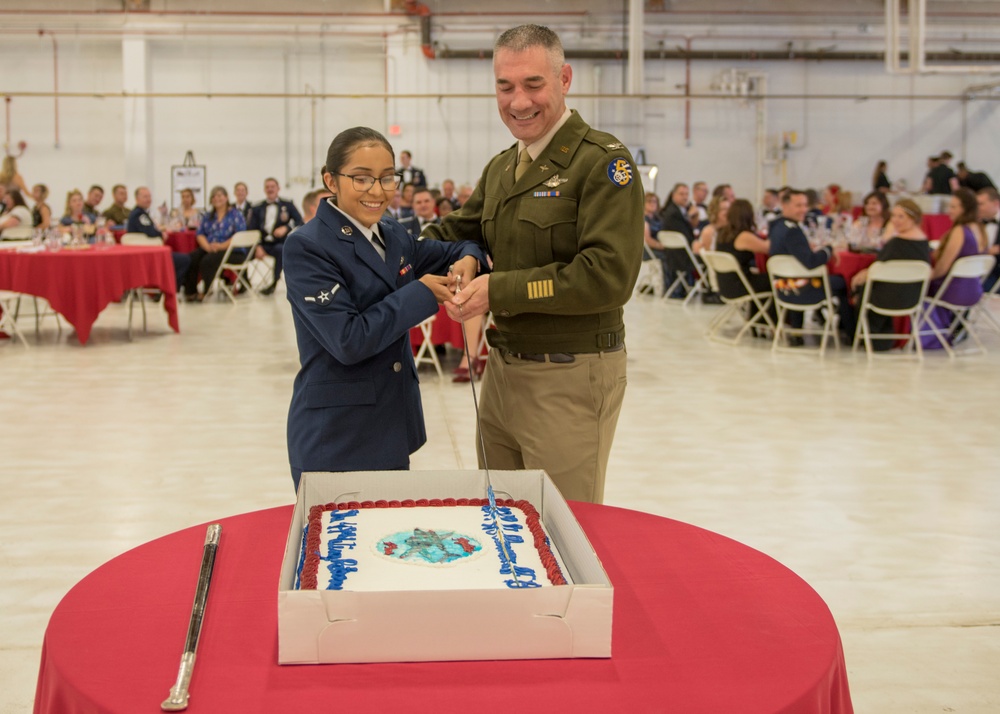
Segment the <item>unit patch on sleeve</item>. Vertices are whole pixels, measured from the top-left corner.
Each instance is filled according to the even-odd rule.
[[[552,297],[554,295],[553,280],[548,279],[544,280],[532,281],[527,283],[528,298],[532,300],[536,299]]]
[[[612,183],[620,187],[624,187],[630,184],[633,179],[633,170],[628,160],[624,158],[616,158],[610,162],[607,170],[607,174]]]

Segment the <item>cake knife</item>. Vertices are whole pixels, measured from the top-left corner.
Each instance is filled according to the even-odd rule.
[[[163,711],[181,711],[187,709],[189,698],[189,686],[195,663],[197,647],[204,618],[208,593],[213,573],[215,558],[221,535],[221,524],[213,524],[208,526],[204,545],[200,572],[188,628],[184,652],[182,656],[176,682],[170,691],[170,696],[160,704]]]

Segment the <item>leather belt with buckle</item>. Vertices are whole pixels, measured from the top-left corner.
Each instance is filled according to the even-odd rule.
[[[575,362],[575,358],[574,353],[515,353],[511,352],[510,354],[518,359],[539,362],[547,362],[561,364],[571,363]],[[620,344],[605,350],[601,352],[616,352],[624,349],[624,344]]]

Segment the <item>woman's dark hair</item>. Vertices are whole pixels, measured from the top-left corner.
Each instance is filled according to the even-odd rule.
[[[325,173],[336,174],[340,173],[346,164],[350,156],[356,149],[366,146],[383,146],[395,160],[395,155],[392,147],[388,141],[379,131],[366,127],[354,127],[343,131],[334,138],[329,147],[324,168]]]
[[[716,243],[732,243],[743,232],[755,232],[756,226],[753,205],[745,199],[736,199],[728,208],[726,224],[717,232]]]
[[[955,221],[956,226],[974,223],[978,221],[978,207],[975,193],[969,189],[964,187],[957,190],[952,194],[961,202],[963,210],[962,214]]]
[[[18,189],[12,189],[7,192],[7,195],[10,196],[12,202],[14,206],[26,206],[26,203],[21,193]]]
[[[865,196],[862,202],[862,207],[864,208],[870,199],[876,199],[880,204],[882,209],[881,213],[883,219],[883,223],[888,224],[890,217],[890,207],[889,202],[885,194],[880,191],[873,191]]]

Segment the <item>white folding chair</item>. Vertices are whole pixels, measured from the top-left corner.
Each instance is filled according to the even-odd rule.
[[[19,339],[26,348],[29,346],[17,323],[17,308],[21,295],[10,291],[0,290],[0,332],[5,332],[13,338]]]
[[[20,241],[31,240],[33,236],[34,228],[30,226],[20,225],[8,228],[2,231],[0,235],[0,240],[7,241]]]
[[[937,292],[927,298],[924,313],[925,319],[929,327],[938,337],[951,358],[957,354],[946,338],[957,328],[964,329],[976,345],[976,349],[963,349],[960,354],[987,353],[986,349],[973,326],[971,318],[985,295],[973,306],[952,303],[944,298],[948,289],[954,280],[963,279],[982,281],[992,270],[997,258],[991,255],[971,255],[956,259]],[[942,340],[941,330],[935,326],[930,316],[931,311],[939,307],[949,310],[953,316],[951,324],[945,327]]]
[[[767,260],[767,271],[770,277],[774,300],[777,307],[777,323],[772,344],[772,351],[782,351],[786,349],[780,342],[786,333],[799,336],[810,334],[821,336],[818,352],[823,357],[828,339],[832,336],[837,347],[840,345],[837,327],[839,320],[830,289],[828,273],[825,265],[812,269],[807,269],[792,255],[774,255]],[[826,308],[827,314],[821,329],[808,327],[806,323],[806,312],[815,311]],[[797,294],[800,289],[818,290],[821,286],[821,291],[816,293],[816,298],[808,302],[802,302],[788,299],[787,294]],[[790,327],[784,323],[788,311],[803,313],[803,326],[799,328]],[[791,351],[802,352],[796,349]]]
[[[434,346],[431,339],[432,331],[432,325],[436,319],[436,315],[434,315],[419,324],[423,339],[414,358],[414,362],[418,368],[422,364],[428,363],[432,365],[437,373],[439,379],[443,379],[443,371]]]
[[[249,279],[246,275],[250,262],[253,258],[255,249],[260,239],[260,230],[246,230],[237,232],[232,237],[217,271],[209,286],[206,286],[206,295],[210,292],[213,286],[218,285],[220,289],[232,302],[236,304],[236,288],[243,282],[249,285]],[[221,277],[227,269],[235,274],[232,287]],[[239,250],[245,251],[245,259],[237,263],[233,257],[234,252]],[[257,293],[251,288],[247,291],[256,299]]]
[[[636,283],[633,290],[633,295],[638,295],[645,289],[649,289],[653,291],[654,296],[659,298],[663,295],[664,287],[663,267],[661,261],[655,254],[649,246],[644,244],[644,253],[648,259],[642,261]]]
[[[160,291],[154,288],[137,287],[129,290],[126,296],[126,303],[128,311],[127,337],[131,341],[133,332],[132,323],[134,304],[137,298],[141,307],[143,322],[143,333],[147,333],[147,319],[145,297],[159,295]],[[129,232],[122,235],[120,239],[120,245],[137,246],[163,246],[163,238],[151,236],[140,232]]]
[[[771,292],[756,292],[741,269],[735,257],[729,253],[718,251],[703,251],[702,256],[707,267],[708,278],[712,288],[720,297],[725,306],[724,310],[713,318],[706,331],[707,338],[733,345],[737,344],[750,329],[756,327],[774,332],[775,326],[769,314],[773,299]],[[737,314],[741,317],[743,324],[733,339],[722,339],[719,334],[721,329]],[[744,309],[757,311],[751,318],[743,313]]]
[[[871,313],[893,318],[909,317],[910,323],[910,334],[890,333],[879,333],[873,336],[877,339],[908,340],[901,354],[905,354],[907,349],[911,344],[915,346],[915,353],[918,359],[923,359],[923,352],[920,338],[921,332],[919,323],[923,312],[922,307],[930,280],[931,270],[929,263],[917,260],[895,260],[891,261],[877,261],[869,267],[861,301],[857,330],[852,345],[852,350],[856,350],[860,342],[864,342],[867,357],[871,359],[874,355],[869,317]],[[872,290],[875,283],[919,285],[919,292],[911,304],[895,308],[887,308],[872,301]]]
[[[664,298],[668,298],[678,286],[682,286],[686,295],[682,305],[687,305],[696,294],[706,292],[710,289],[707,280],[706,272],[692,250],[686,238],[682,233],[674,231],[659,231],[656,238],[664,247],[668,256],[672,256],[672,260],[679,258],[683,261],[685,255],[696,275],[696,279],[693,286],[687,284],[687,266],[682,270],[674,270],[675,276],[673,282],[665,289],[663,294]]]
[[[968,318],[970,322],[974,322],[981,316],[985,317],[988,322],[990,327],[1000,333],[1000,322],[992,312],[992,306],[995,304],[1000,304],[1000,280],[997,281],[990,290],[984,294],[982,298],[972,310]]]

